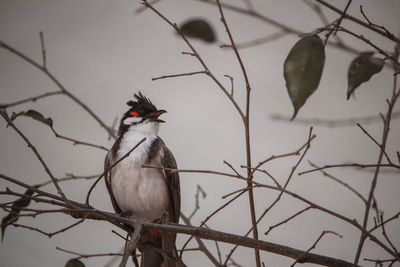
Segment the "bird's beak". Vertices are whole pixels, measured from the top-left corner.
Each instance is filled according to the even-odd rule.
[[[146,118],[150,119],[151,120],[157,122],[162,123],[166,122],[165,121],[157,118],[162,114],[168,112],[164,110],[159,110],[157,111],[147,115]]]

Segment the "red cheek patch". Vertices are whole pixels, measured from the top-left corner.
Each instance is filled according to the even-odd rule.
[[[134,116],[138,116],[140,115],[136,112],[133,111],[129,113],[131,114],[129,115]]]

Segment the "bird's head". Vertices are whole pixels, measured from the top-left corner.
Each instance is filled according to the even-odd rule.
[[[121,120],[120,131],[132,130],[136,131],[140,131],[145,134],[147,133],[151,134],[153,132],[157,133],[159,123],[163,123],[166,122],[158,118],[160,115],[167,112],[164,110],[158,110],[153,103],[140,92],[134,95],[134,100],[127,101],[127,104],[130,108],[123,116]]]

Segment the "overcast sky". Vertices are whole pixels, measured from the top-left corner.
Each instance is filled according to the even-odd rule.
[[[240,117],[218,87],[205,75],[151,81],[156,76],[203,70],[195,58],[180,53],[189,50],[168,25],[150,11],[134,13],[141,6],[138,1],[44,1],[0,0],[0,39],[36,60],[41,62],[39,32],[43,30],[47,54],[47,66],[68,90],[84,102],[109,125],[127,110],[126,102],[140,89],[157,107],[169,111],[163,118],[168,122],[161,127],[160,135],[175,155],[179,167],[183,169],[206,169],[230,172],[223,160],[228,161],[244,175],[245,171],[239,167],[245,163],[244,132]],[[306,141],[309,131],[308,125],[271,120],[271,114],[290,116],[293,112],[283,76],[283,63],[290,49],[299,37],[288,35],[276,41],[240,51],[252,85],[251,112],[251,139],[253,164],[275,155],[294,151]],[[346,101],[347,69],[355,55],[327,46],[324,72],[318,89],[299,112],[298,118],[344,119],[353,117],[372,116],[386,112],[386,99],[392,95],[392,72],[386,68],[357,90],[356,97]],[[110,252],[118,252],[124,242],[110,230],[116,229],[108,223],[88,221],[69,231],[50,239],[35,232],[12,227],[7,228],[4,239],[0,246],[0,266],[62,266],[72,255],[56,250],[55,246],[87,254]],[[313,252],[353,261],[360,233],[340,220],[313,210],[265,236],[267,228],[307,206],[285,196],[259,225],[260,238],[307,251],[323,230],[331,230],[343,235],[342,239],[332,235],[325,237]],[[218,38],[217,44],[209,44],[196,40],[191,41],[215,75],[229,88],[231,83],[224,74],[234,77],[235,88],[234,95],[240,105],[244,107],[245,89],[240,68],[232,51],[217,47],[228,40],[215,6],[195,1],[163,0],[155,6],[178,25],[190,18],[203,18],[213,25]],[[15,122],[37,148],[55,175],[62,178],[68,172],[79,176],[102,173],[105,151],[79,146],[55,138],[46,126],[26,118],[20,118]],[[317,136],[299,171],[310,169],[309,160],[319,165],[349,162],[376,163],[380,149],[356,126],[332,128],[314,126],[314,132]],[[107,134],[87,113],[65,96],[52,96],[47,99],[10,108],[8,112],[34,109],[53,119],[55,128],[60,134],[111,147]],[[43,74],[7,51],[0,50],[0,103],[7,103],[58,89]],[[295,175],[289,189],[321,205],[361,222],[364,211],[363,204],[354,194],[318,173],[300,176]],[[211,175],[181,174],[182,212],[187,215],[192,213],[197,185],[201,186],[208,195],[200,201],[201,208],[192,221],[195,226],[225,201],[220,197],[247,186],[242,182]],[[18,136],[2,121],[0,125],[0,173],[34,184],[49,180],[38,161]],[[252,1],[256,9],[262,14],[304,32],[310,32],[322,25],[317,15],[302,1],[260,1]],[[400,33],[400,2],[396,0],[353,1],[348,13],[360,18],[359,9],[360,3],[372,20],[396,34]],[[248,197],[244,196],[207,224],[211,228],[242,235],[250,228]],[[259,20],[226,10],[226,17],[235,40],[240,43],[278,32],[277,28]],[[398,211],[400,181],[398,173],[382,173],[376,191],[379,206],[388,217]],[[367,197],[373,172],[353,170],[334,170],[330,172],[358,190]],[[53,232],[76,221],[64,215],[40,215],[36,219],[24,218],[18,222]],[[280,182],[284,182],[298,158],[285,158],[265,166]],[[67,196],[82,202],[92,182],[74,181],[62,184]],[[277,192],[256,188],[255,195],[258,216],[275,199]],[[98,209],[113,210],[104,184],[100,183],[93,194],[92,202]],[[351,22],[344,21],[344,25],[366,36],[388,51],[392,51],[393,44]],[[391,126],[388,153],[394,157],[400,142],[400,123],[396,119]],[[184,260],[188,266],[209,266],[209,261],[199,252],[186,252]],[[233,258],[239,265],[254,266],[253,250],[238,249]],[[288,266],[294,260],[262,252],[262,260],[269,266]],[[385,252],[368,242],[361,258],[389,258]],[[400,223],[398,219],[386,227],[396,245],[400,245]],[[343,35],[345,42],[361,51],[372,50],[367,45]],[[104,266],[111,258],[104,257],[84,260],[86,266]],[[365,126],[380,141],[383,126],[379,123]],[[222,256],[226,255],[233,246],[221,244]],[[330,22],[338,17],[334,13],[324,9]],[[343,9],[347,1],[330,1],[338,7]],[[214,242],[206,242],[213,253],[217,255]],[[264,176],[256,176],[256,181],[270,183]],[[179,248],[188,236],[178,236]],[[0,191],[11,185],[0,181]],[[245,6],[241,0],[231,1],[238,6]],[[1,195],[1,203],[12,200]],[[54,188],[48,185],[47,190],[54,192]],[[1,210],[0,218],[7,214]]]

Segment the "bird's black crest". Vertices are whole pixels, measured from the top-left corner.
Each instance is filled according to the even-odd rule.
[[[139,91],[138,94],[134,94],[134,99],[135,97],[136,101],[131,101],[133,100],[128,101],[127,104],[128,105],[133,107],[139,104],[140,105],[150,105],[154,106],[150,100],[146,97]]]
[[[134,100],[131,100],[127,102],[127,105],[131,107],[131,110],[133,110],[141,114],[149,113],[157,111],[157,109],[153,103],[146,97],[140,92],[134,94]]]

